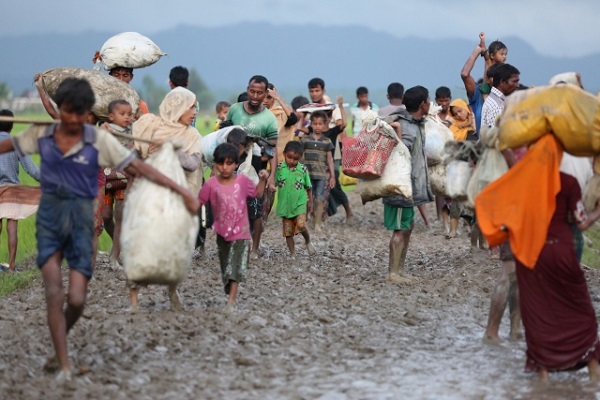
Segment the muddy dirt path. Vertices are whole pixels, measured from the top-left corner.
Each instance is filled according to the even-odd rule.
[[[156,399],[491,399],[597,399],[598,386],[588,383],[586,371],[552,374],[549,385],[540,385],[534,375],[523,372],[525,343],[521,341],[492,346],[481,343],[491,292],[500,268],[487,252],[471,249],[466,235],[446,241],[438,224],[428,231],[418,216],[408,255],[408,272],[420,280],[412,287],[386,284],[389,233],[382,227],[382,203],[376,202],[361,207],[357,193],[349,194],[357,217],[353,226],[344,226],[342,214],[332,217],[324,231],[313,235],[318,255],[310,259],[298,237],[298,259],[289,259],[278,219],[270,219],[264,238],[264,257],[251,267],[249,281],[241,286],[237,313],[227,317],[220,313],[226,302],[221,283],[214,235],[210,231],[206,258],[195,261],[180,289],[187,309],[182,313],[170,312],[166,289],[152,286],[141,291],[139,313],[130,314],[123,271],[110,269],[103,254],[91,283],[86,313],[69,336],[70,359],[78,376],[68,385],[59,385],[42,368],[51,350],[41,281],[0,300],[0,399],[65,398]],[[594,304],[600,307],[600,272],[586,271]],[[500,336],[508,338],[508,326],[504,320]]]

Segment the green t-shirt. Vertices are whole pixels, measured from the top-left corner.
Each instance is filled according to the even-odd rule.
[[[294,170],[290,170],[286,162],[279,163],[276,171],[277,199],[277,217],[282,217],[291,219],[299,215],[307,213],[306,205],[308,200],[307,189],[312,187],[307,167],[299,163]]]
[[[273,113],[268,108],[263,108],[260,112],[253,114],[249,114],[244,108],[244,102],[232,104],[229,110],[226,119],[235,125],[239,125],[249,134],[262,137],[270,140],[278,138],[278,128],[277,121]]]

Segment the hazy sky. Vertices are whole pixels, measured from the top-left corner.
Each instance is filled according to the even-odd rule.
[[[444,0],[369,0],[179,0],[168,1],[160,0],[108,0],[96,1],[66,0],[52,1],[8,0],[2,6],[2,22],[0,26],[0,37],[23,34],[57,32],[81,32],[89,29],[111,32],[136,31],[147,35],[183,24],[211,27],[249,21],[255,22],[266,21],[278,24],[362,25],[400,37],[414,36],[432,39],[443,37],[470,39],[476,42],[479,31],[485,31],[488,42],[505,37],[516,36],[526,41],[542,54],[558,56],[579,56],[600,52],[600,0],[467,0],[456,2]]]

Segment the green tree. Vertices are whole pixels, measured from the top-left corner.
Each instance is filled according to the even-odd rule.
[[[190,72],[188,89],[196,94],[199,105],[201,111],[207,111],[212,107],[215,102],[213,94],[201,77],[195,68],[192,68]]]
[[[148,106],[149,110],[153,113],[157,113],[160,104],[164,98],[168,91],[164,88],[157,85],[151,75],[145,75],[142,80],[142,89],[140,92],[140,97],[145,101]]]
[[[2,82],[0,82],[0,100],[8,100],[11,96],[12,93],[7,84],[8,83]]]

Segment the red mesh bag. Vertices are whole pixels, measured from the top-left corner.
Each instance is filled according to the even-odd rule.
[[[363,128],[356,136],[345,138],[342,143],[343,147],[342,162],[343,173],[352,177],[365,180],[371,180],[380,178],[394,147],[398,144],[398,139],[391,127],[381,120],[377,119],[373,123],[365,124]]]

